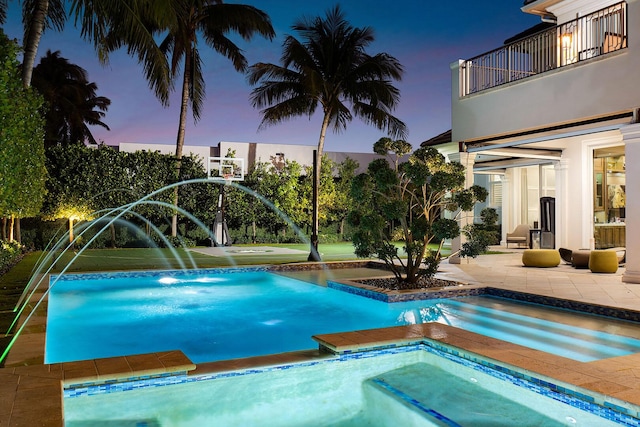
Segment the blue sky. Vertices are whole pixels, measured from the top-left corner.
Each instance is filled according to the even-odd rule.
[[[409,131],[408,141],[416,147],[422,142],[450,128],[450,64],[460,59],[467,59],[500,46],[504,40],[539,22],[539,18],[521,12],[522,0],[459,1],[439,2],[424,0],[397,0],[391,3],[380,0],[350,0],[341,3],[347,19],[355,27],[369,26],[374,29],[376,41],[368,49],[369,54],[385,52],[397,58],[405,69],[404,78],[396,85],[401,91],[401,101],[394,114],[407,124]],[[175,144],[179,110],[178,96],[174,92],[168,108],[164,108],[150,90],[142,74],[141,66],[124,52],[115,52],[106,66],[100,64],[92,46],[80,38],[78,31],[70,21],[63,32],[47,31],[42,38],[37,56],[44,55],[48,49],[61,52],[62,56],[86,69],[90,80],[97,83],[99,95],[108,97],[112,102],[104,121],[110,126],[111,132],[95,126],[92,131],[96,139],[111,145],[128,142]],[[201,44],[207,93],[201,119],[196,125],[189,116],[186,138],[186,145],[215,145],[220,141],[257,142],[317,145],[321,117],[318,113],[310,119],[305,115],[259,131],[261,116],[249,103],[251,88],[242,74],[235,72],[227,60]],[[333,0],[316,0],[311,3],[291,0],[244,1],[268,13],[277,35],[272,42],[257,38],[249,42],[232,37],[243,50],[250,64],[257,62],[279,62],[284,35],[295,35],[289,27],[301,16],[320,16],[337,3]],[[327,132],[325,151],[371,152],[373,143],[385,134],[355,118],[342,133]],[[4,29],[8,36],[22,40],[19,2],[10,2],[9,17]]]

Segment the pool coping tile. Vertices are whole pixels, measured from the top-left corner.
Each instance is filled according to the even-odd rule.
[[[62,363],[63,371],[62,382],[64,389],[77,384],[116,382],[125,381],[131,378],[178,374],[193,370],[197,367],[180,350],[155,353],[89,360],[76,362]],[[135,363],[133,367],[129,362],[129,358]]]

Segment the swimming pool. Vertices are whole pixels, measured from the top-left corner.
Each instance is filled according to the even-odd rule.
[[[173,378],[141,379],[125,383],[70,387],[64,391],[64,413],[67,427],[82,427],[108,425],[145,427],[160,426],[267,426],[271,427],[314,426],[344,427],[349,426],[481,426],[515,425],[538,426],[592,426],[637,425],[638,419],[594,403],[592,398],[577,392],[560,393],[562,387],[544,378],[529,377],[504,366],[487,365],[487,360],[478,360],[475,356],[450,353],[445,347],[433,343],[360,353],[308,362]]]
[[[486,335],[582,361],[588,361],[640,352],[640,340],[619,335],[558,323],[510,312],[462,298],[458,299],[415,301],[389,304],[285,277],[259,269],[216,269],[184,272],[174,271],[139,273],[64,275],[57,280],[49,295],[45,363],[55,363],[180,349],[196,363],[316,348],[312,335],[438,321]]]

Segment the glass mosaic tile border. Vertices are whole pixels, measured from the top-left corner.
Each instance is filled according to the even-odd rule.
[[[300,271],[334,269],[359,268],[385,269],[384,264],[371,261],[342,261],[338,262],[289,264],[229,267],[182,269],[160,270],[132,271],[89,273],[66,273],[62,275],[54,274],[50,274],[50,281],[75,280],[97,280],[109,278],[135,278],[144,276],[147,277],[169,277],[186,273],[194,275],[223,274],[221,273],[243,273],[248,272],[271,271],[277,272],[282,271]]]
[[[464,288],[457,288],[429,291],[420,291],[402,294],[389,294],[334,281],[327,281],[327,287],[360,296],[388,303],[459,297],[464,296],[494,296],[519,301],[572,310],[584,313],[608,317],[640,323],[640,311],[586,303],[559,298],[490,287]]]
[[[101,273],[76,273],[60,275],[51,274],[50,278],[50,282],[58,281],[99,280],[112,278],[117,279],[147,277],[155,278],[156,277],[171,277],[186,274],[201,276],[216,274],[228,274],[252,272],[270,271],[268,266],[257,267],[253,266],[251,267],[226,267],[205,269],[173,270],[134,271]]]
[[[372,381],[387,392],[397,397],[412,406],[417,408],[428,416],[436,419],[448,427],[462,427],[462,426],[449,418],[431,408],[428,407],[421,402],[414,399],[400,390],[395,388],[379,378],[376,378]]]

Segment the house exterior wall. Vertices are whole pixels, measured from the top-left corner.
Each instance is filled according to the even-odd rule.
[[[627,48],[583,62],[573,64],[461,98],[460,93],[460,61],[452,64],[452,137],[454,141],[469,141],[477,138],[511,133],[517,131],[539,128],[547,125],[567,123],[586,118],[593,118],[619,112],[630,111],[640,105],[640,90],[635,73],[630,71],[640,69],[640,0],[628,1],[627,12],[629,39]]]
[[[627,46],[621,50],[469,95],[461,98],[461,61],[452,64],[452,140],[466,142],[499,140],[499,137],[610,116],[621,113],[636,112],[640,105],[640,85],[636,84],[636,70],[640,69],[640,0],[628,0],[627,5]],[[633,237],[640,227],[640,182],[637,178],[640,172],[637,161],[640,155],[640,127],[630,117],[612,127],[612,122],[596,125],[589,133],[577,134],[568,130],[554,140],[562,150],[561,159],[548,162],[554,166],[556,186],[556,247],[594,248],[594,213],[593,158],[595,149],[625,145],[626,161],[626,196],[627,269],[623,281],[640,284],[640,261],[640,244]],[[571,0],[540,0],[524,7],[524,11],[540,6],[548,6],[545,10],[555,14],[560,24],[616,3],[619,1]],[[519,168],[506,168],[503,180],[503,232],[512,230],[519,222],[523,207],[519,205],[523,188],[519,180]],[[535,136],[513,136],[509,141],[535,142]]]

